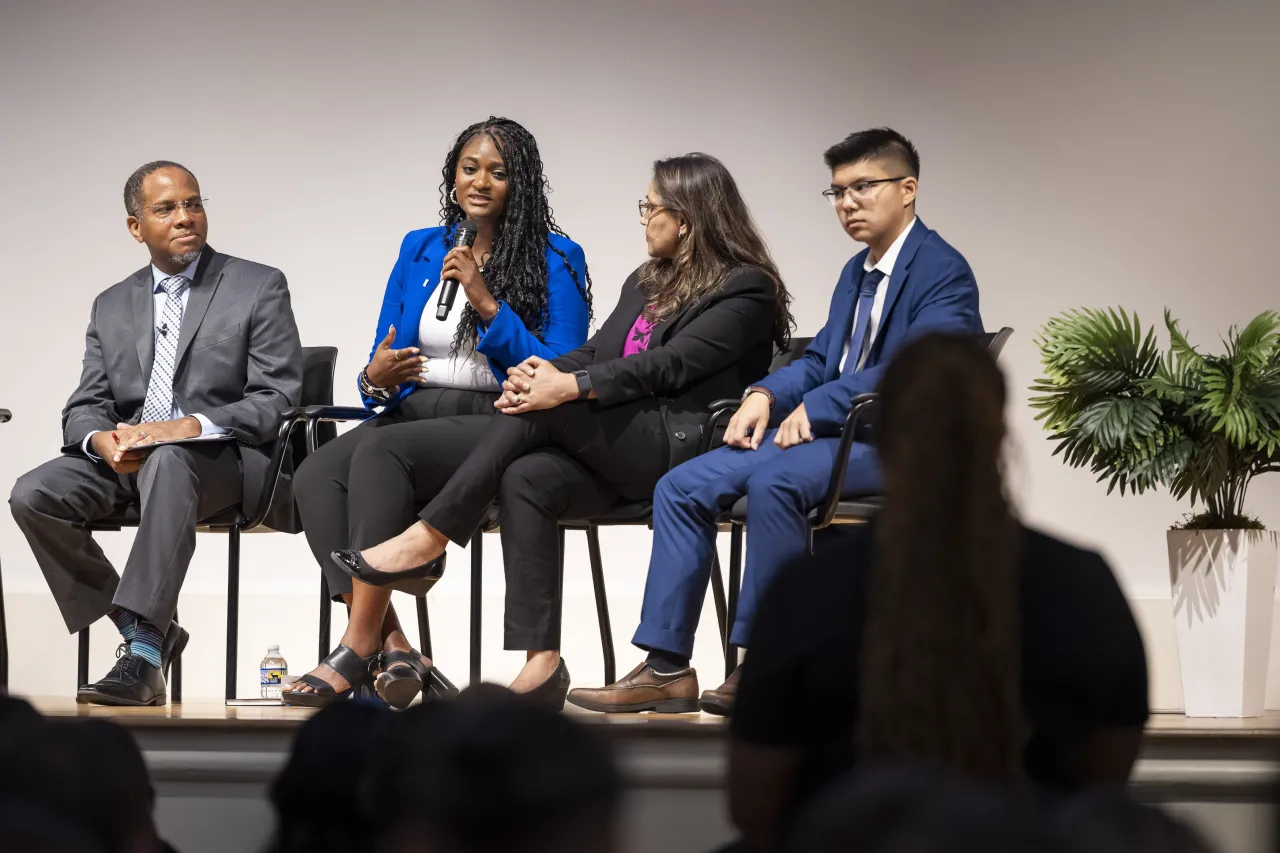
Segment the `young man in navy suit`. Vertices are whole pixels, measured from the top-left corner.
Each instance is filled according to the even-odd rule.
[[[835,289],[827,322],[800,359],[746,390],[741,407],[728,425],[724,447],[673,468],[657,485],[653,509],[654,539],[640,625],[632,642],[649,653],[647,660],[617,683],[598,689],[574,689],[568,701],[593,711],[696,711],[701,703],[696,673],[689,665],[697,623],[709,578],[719,515],[748,495],[747,557],[731,643],[745,647],[758,600],[780,568],[806,553],[809,531],[808,513],[825,495],[838,447],[840,430],[856,395],[875,390],[884,366],[906,341],[929,330],[981,333],[976,280],[965,258],[915,216],[920,157],[911,142],[892,129],[878,128],[854,133],[824,152],[833,180],[823,195],[834,208],[846,235],[868,247],[846,263]],[[880,475],[872,447],[854,444],[843,487],[846,496],[873,494],[880,488]],[[718,689],[701,694],[702,709],[726,714],[731,708],[739,672]],[[777,430],[767,426],[785,413]]]

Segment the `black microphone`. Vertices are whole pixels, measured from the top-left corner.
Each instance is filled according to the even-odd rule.
[[[437,305],[436,319],[440,321],[446,320],[453,306],[459,285],[458,280],[450,278],[443,283]],[[465,220],[458,224],[453,241],[453,248],[473,245],[477,235],[477,227],[471,220]]]
[[[159,333],[163,336],[167,337],[168,329],[167,322],[163,322],[159,329]]]

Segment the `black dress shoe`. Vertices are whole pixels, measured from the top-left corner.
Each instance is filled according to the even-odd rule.
[[[94,684],[83,687],[77,692],[76,701],[80,704],[95,704],[113,706],[149,706],[162,705],[167,702],[167,683],[161,670],[143,658],[128,652],[127,645],[121,644],[116,663],[105,677]]]
[[[339,550],[331,552],[331,559],[343,572],[355,579],[373,586],[386,588],[418,596],[426,595],[438,580],[442,577],[445,565],[445,554],[429,562],[404,571],[392,572],[384,572],[369,565],[357,550]]]

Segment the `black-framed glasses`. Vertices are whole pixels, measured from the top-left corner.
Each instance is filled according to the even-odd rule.
[[[848,193],[856,201],[867,200],[873,193],[877,185],[888,183],[895,183],[905,180],[910,176],[858,181],[852,184],[841,187],[834,186],[821,192],[830,206],[835,207]]]
[[[169,219],[179,208],[184,209],[193,216],[203,214],[208,198],[195,198],[177,202],[167,202],[151,206],[147,208],[156,219],[162,221]]]
[[[638,203],[638,208],[641,219],[648,219],[656,212],[666,209],[661,205],[650,202],[646,199],[641,199]]]

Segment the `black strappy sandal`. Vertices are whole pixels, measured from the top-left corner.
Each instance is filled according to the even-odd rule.
[[[301,676],[298,681],[314,689],[311,693],[290,690],[282,692],[281,700],[283,705],[321,708],[338,700],[349,698],[357,690],[372,683],[371,671],[378,655],[362,658],[352,649],[345,645],[340,645],[320,663],[326,665],[350,685],[346,690],[339,692],[330,684],[319,677],[308,673]]]
[[[380,656],[381,673],[376,677],[374,685],[377,695],[397,710],[404,710],[429,682],[433,666],[428,666],[422,662],[423,655],[416,648],[408,651],[385,652]]]
[[[331,553],[331,558],[342,571],[355,579],[370,585],[399,591],[418,596],[426,595],[443,574],[445,565],[445,554],[431,561],[405,571],[391,572],[384,572],[369,565],[357,550],[339,550]]]

